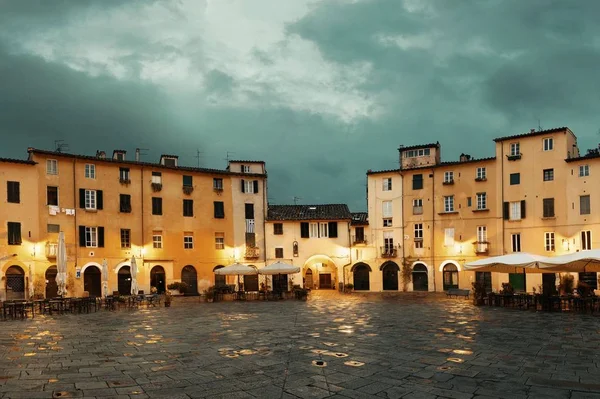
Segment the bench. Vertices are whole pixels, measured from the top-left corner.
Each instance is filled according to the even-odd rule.
[[[454,297],[462,296],[468,298],[469,298],[470,292],[470,290],[466,289],[449,289],[446,293],[447,296],[449,297],[456,296]]]

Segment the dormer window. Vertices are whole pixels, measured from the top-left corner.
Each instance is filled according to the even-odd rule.
[[[113,153],[113,160],[122,161],[126,160],[125,159],[125,157],[126,151],[122,150],[114,150]]]
[[[418,157],[429,156],[430,154],[430,150],[429,148],[425,148],[423,149],[409,150],[404,152],[404,157],[407,158]]]
[[[161,155],[161,159],[160,161],[161,165],[172,167],[177,167],[178,165],[178,158],[177,156],[169,155]]]
[[[250,173],[251,171],[250,165],[241,165],[241,172],[244,173]]]

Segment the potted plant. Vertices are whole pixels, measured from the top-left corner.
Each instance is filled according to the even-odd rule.
[[[215,288],[214,286],[210,286],[207,290],[204,291],[206,302],[211,303],[214,301],[215,292]]]
[[[153,286],[151,286],[150,291],[151,294],[157,294],[158,290],[157,291],[157,287]]]
[[[302,300],[306,301],[307,299],[308,294],[308,290],[304,288],[298,287],[300,286],[295,286],[294,289],[294,291],[296,299]]]
[[[514,293],[514,289],[510,283],[502,283],[502,289],[500,293],[503,295],[513,295]]]
[[[170,291],[168,289],[165,293],[165,296],[164,301],[165,307],[170,307],[171,305],[172,299],[172,295]]]
[[[179,285],[179,289],[180,293],[184,295],[189,292],[189,284],[188,284],[184,282],[180,282]]]
[[[344,289],[345,287],[344,292],[347,293],[352,292],[353,288],[354,288],[353,284],[349,283],[344,286]]]
[[[181,282],[174,282],[172,283],[167,285],[167,289],[169,290],[171,295],[180,295],[181,293]]]
[[[34,299],[42,299],[44,298],[45,288],[45,280],[39,277],[34,280]]]
[[[574,286],[574,278],[571,274],[567,273],[565,275],[561,274],[559,278],[560,280],[559,289],[560,295],[571,295],[573,294]]]
[[[485,301],[485,298],[487,294],[483,283],[479,281],[477,281],[472,283],[472,287],[474,295],[473,297],[473,301],[474,305],[479,306],[483,305]]]

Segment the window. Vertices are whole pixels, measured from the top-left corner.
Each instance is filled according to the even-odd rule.
[[[186,217],[193,217],[193,200],[185,199],[183,201],[183,216]]]
[[[324,222],[326,223],[319,223],[319,229],[320,237],[328,237],[328,223]]]
[[[7,223],[8,231],[8,245],[21,245],[22,241],[21,232],[21,223],[17,222],[9,222]]]
[[[477,203],[477,208],[475,208],[479,210],[483,210],[487,209],[487,194],[485,193],[477,193],[476,195]]]
[[[478,167],[476,171],[476,180],[484,180],[487,178],[486,169],[485,167]]]
[[[275,248],[275,258],[282,258],[284,257],[283,252],[283,248]]]
[[[454,196],[444,196],[444,212],[454,212]]]
[[[52,186],[47,186],[47,205],[57,206],[59,205],[58,196],[58,187]]]
[[[123,152],[116,152],[115,157],[116,160],[121,161],[125,160],[125,153]]]
[[[589,176],[590,170],[589,165],[582,165],[580,166],[579,167],[579,177],[584,177]]]
[[[282,235],[283,233],[283,223],[274,223],[274,235]]]
[[[514,173],[510,174],[510,185],[519,185],[520,183],[520,173]]]
[[[384,218],[383,221],[383,227],[391,227],[393,226],[392,219],[393,218]]]
[[[121,247],[122,249],[131,248],[131,230],[129,229],[121,229]]]
[[[162,215],[162,198],[160,197],[152,197],[152,215]]]
[[[544,169],[543,172],[543,181],[553,181],[554,179],[554,170],[552,169]]]
[[[519,156],[520,154],[520,145],[517,141],[517,143],[511,143],[510,146],[510,156]]]
[[[50,159],[46,161],[47,174],[50,175],[57,175],[58,173],[58,161],[54,159]]]
[[[241,188],[243,193],[258,193],[259,191],[259,184],[258,180],[252,180],[254,181],[247,180],[243,180],[242,178],[241,183]]]
[[[60,231],[60,225],[56,224],[48,224],[47,227],[47,232],[50,233],[59,233]]]
[[[580,215],[589,215],[591,212],[590,195],[583,195],[585,196],[580,196]]]
[[[253,219],[246,219],[246,233],[255,233],[255,220]]]
[[[365,242],[364,227],[355,227],[355,238],[354,242],[356,243],[360,243]]]
[[[93,164],[86,164],[85,167],[85,178],[94,179],[95,179],[96,175],[95,174],[95,165]]]
[[[395,249],[394,247],[393,232],[391,231],[385,231],[384,233],[383,231],[384,245],[384,253],[387,254],[393,254]]]
[[[417,175],[413,175],[412,186],[413,190],[418,190],[423,188],[423,175],[421,174],[415,174]]]
[[[222,232],[216,232],[215,235],[215,249],[223,249],[225,248],[224,243],[224,233]]]
[[[120,212],[123,213],[130,213],[132,209],[131,208],[131,195],[125,194],[120,194]]]
[[[444,231],[444,246],[449,247],[450,247],[454,246],[455,242],[454,235],[455,237],[455,232],[454,228],[445,228]]]
[[[192,176],[184,175],[183,178],[183,186],[186,187],[192,187],[193,185],[193,178]]]
[[[549,151],[553,150],[553,138],[544,138],[543,141],[543,151]]]
[[[414,239],[417,240],[423,240],[423,224],[421,223],[416,223],[414,226]]]
[[[421,199],[413,199],[413,215],[419,215],[423,213],[423,200]]]
[[[218,191],[223,190],[223,179],[221,178],[213,178],[213,189]]]
[[[521,220],[522,216],[521,215],[521,202],[519,201],[517,202],[510,202],[510,217],[509,215],[510,220]]]
[[[409,150],[404,152],[404,157],[407,158],[417,157],[428,156],[430,155],[430,148],[426,148],[424,149]]]
[[[310,223],[309,228],[310,228],[309,233],[309,237],[312,238],[318,238],[319,236],[319,227],[318,223]]]
[[[487,243],[487,226],[477,226],[477,242],[480,243]]]
[[[7,202],[12,203],[20,203],[20,183],[18,182],[12,181],[8,181],[7,184]]]
[[[467,197],[467,207],[471,207],[472,205],[472,199],[471,197]]]
[[[128,168],[120,168],[119,171],[119,178],[121,182],[129,183],[130,181],[130,169]]]
[[[591,250],[592,248],[591,231],[582,231],[581,234],[581,250]]]
[[[546,218],[551,218],[555,216],[554,203],[554,198],[544,198],[543,201],[543,217]]]
[[[225,217],[224,208],[224,203],[219,201],[215,201],[214,204],[214,218],[218,218],[222,219]]]
[[[162,249],[163,247],[162,232],[160,231],[154,231],[152,236],[153,246],[154,249]]]
[[[243,173],[249,173],[251,172],[251,168],[250,165],[241,165],[241,169]]]
[[[96,209],[97,207],[97,194],[96,190],[85,190],[85,209],[92,210]]]
[[[545,251],[552,252],[550,251],[555,251],[555,236],[554,232],[545,232]]]
[[[85,227],[85,246],[88,247],[97,247],[98,245],[98,236],[97,227]]]
[[[454,181],[454,175],[452,171],[447,171],[445,172],[444,173],[444,178],[443,182],[446,183],[453,183]]]
[[[152,172],[152,184],[162,184],[162,176],[161,172]]]
[[[521,252],[521,237],[520,233],[515,233],[517,234],[511,234],[511,246],[512,252]]]
[[[385,191],[391,191],[392,189],[392,178],[384,178],[382,182],[383,184],[382,190]]]
[[[388,218],[392,217],[392,201],[383,201],[382,204],[382,215],[384,218]]]
[[[184,233],[184,249],[193,249],[193,237],[192,233]]]

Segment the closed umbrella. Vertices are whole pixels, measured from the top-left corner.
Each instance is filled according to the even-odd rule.
[[[67,272],[66,245],[65,244],[64,232],[60,230],[58,239],[57,260],[57,270],[56,281],[58,288],[58,296],[66,296],[67,292],[66,288]]]
[[[131,269],[130,274],[131,272],[131,294],[133,295],[137,295],[138,291],[137,282],[137,266],[135,256],[132,256],[130,268]]]
[[[103,295],[104,297],[108,296],[108,265],[106,259],[104,259],[102,265],[102,271],[103,291]]]

